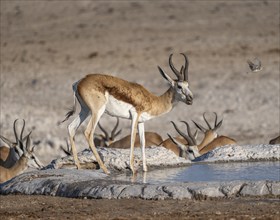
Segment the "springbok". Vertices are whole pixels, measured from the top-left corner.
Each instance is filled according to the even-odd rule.
[[[161,143],[157,146],[162,146],[174,152],[177,156],[182,157],[187,159],[188,156],[186,155],[185,150],[186,150],[185,148],[183,149],[179,147],[178,146],[178,145],[174,143],[172,139],[171,139],[169,135],[168,134],[169,138],[166,139]],[[173,138],[175,139],[184,145],[188,145],[188,141],[183,138],[184,137],[178,136]],[[175,123],[172,120],[171,122],[175,127]]]
[[[20,138],[19,139],[15,131],[17,144],[14,148],[18,148],[17,152],[22,152],[22,154],[16,162],[12,167],[8,168],[1,166],[0,167],[0,183],[3,183],[20,174],[25,170],[30,167],[41,168],[40,162],[39,161],[36,157],[34,153],[34,147],[31,147],[31,143],[30,136],[31,132],[24,138],[22,138],[22,132],[23,134],[24,125],[21,132]],[[24,146],[24,139],[26,139],[26,143]],[[25,125],[25,121],[23,119],[24,123]],[[15,122],[16,123],[17,119]]]
[[[184,150],[188,158],[192,160],[218,147],[226,145],[235,144],[237,144],[235,140],[229,137],[225,136],[218,136],[217,132],[216,132],[218,128],[222,125],[222,119],[218,124],[217,121],[217,115],[215,112],[215,123],[213,129],[208,122],[205,117],[205,113],[204,112],[203,117],[208,127],[208,129],[205,128],[197,123],[193,121],[197,128],[203,132],[204,136],[204,137],[200,144],[197,144],[197,140],[196,133],[194,134],[191,133],[189,124],[187,122],[183,121],[182,122],[186,125],[187,129],[187,134],[186,134],[179,130],[177,126],[174,123],[174,126],[177,132],[187,141],[188,141],[188,146],[185,145],[170,136],[170,137],[175,144],[180,148]]]
[[[223,120],[223,118],[221,121],[217,122],[218,117],[216,112],[214,112],[215,118],[214,126],[213,129],[207,120],[205,114],[206,114],[204,111],[203,116],[203,118],[208,127],[208,129],[202,126],[194,121],[193,122],[198,129],[202,132],[204,136],[202,142],[198,145],[197,145],[199,153],[206,145],[207,145],[211,142],[216,138],[218,137],[218,135],[217,130],[221,127]],[[187,125],[187,124],[185,121],[184,123]]]
[[[167,80],[171,87],[161,96],[157,96],[151,93],[142,86],[136,83],[130,82],[113,76],[102,74],[90,74],[73,84],[74,98],[74,104],[72,109],[67,113],[65,119],[61,122],[65,121],[76,112],[76,98],[81,106],[81,110],[79,114],[68,127],[71,146],[76,167],[80,169],[74,138],[76,131],[82,122],[91,114],[90,120],[84,134],[93,153],[98,163],[105,173],[109,174],[109,172],[103,163],[97,151],[93,141],[94,132],[97,124],[101,116],[104,112],[112,116],[119,117],[131,120],[130,160],[130,168],[133,174],[135,173],[134,166],[134,146],[137,126],[139,134],[142,149],[143,171],[147,171],[145,151],[144,122],[164,114],[170,112],[176,103],[180,101],[185,103],[190,106],[193,101],[193,94],[189,88],[188,77],[188,68],[189,64],[187,56],[183,54],[185,61],[185,66],[182,66],[180,72],[175,68],[172,62],[172,53],[169,57],[169,66],[175,74],[178,79],[174,80],[159,67],[158,68],[163,78]]]
[[[275,138],[274,138],[269,141],[269,144],[274,144],[272,145],[280,144],[280,136],[279,136]]]
[[[115,127],[114,127],[110,136],[106,130],[101,125],[99,121],[98,125],[101,131],[103,131],[104,135],[99,134],[95,136],[94,142],[96,146],[106,147],[111,148],[116,148],[125,149],[130,148],[130,143],[131,135],[128,135],[124,137],[119,140],[115,141],[115,137],[122,131],[120,130],[115,134],[116,131],[118,126],[118,120],[117,123]],[[144,147],[158,146],[162,146],[174,152],[177,156],[184,157],[184,153],[169,137],[165,140],[163,140],[161,136],[158,133],[154,132],[145,132],[145,140],[146,146]],[[140,138],[138,133],[136,133],[136,135],[134,147],[140,147]],[[175,139],[186,145],[189,143],[183,138],[184,137],[179,136],[175,137]]]
[[[8,145],[8,147],[6,146],[1,146],[0,149],[0,166],[7,168],[9,168],[13,166],[16,162],[18,159],[18,154],[19,156],[20,152],[15,152],[19,149],[15,147],[18,145],[18,140],[16,130],[16,124],[17,120],[15,120],[13,126],[14,135],[16,139],[15,143],[11,141],[7,138],[1,135],[0,134],[0,139]],[[23,131],[25,126],[25,121],[23,124],[22,132]],[[23,139],[24,142],[27,137],[26,135]],[[22,137],[22,134],[21,135]]]
[[[94,142],[95,146],[103,147],[107,147],[114,142],[116,137],[120,134],[122,130],[121,129],[117,131],[117,129],[119,125],[119,119],[117,116],[117,120],[116,124],[112,130],[110,136],[109,133],[103,127],[100,122],[99,120],[98,125],[98,126],[100,130],[105,134],[94,134]]]
[[[130,148],[130,145],[131,135],[128,135],[116,141],[115,142],[115,137],[120,134],[121,130],[120,129],[117,133],[116,131],[119,124],[119,120],[117,117],[117,122],[111,133],[111,137],[108,133],[101,125],[99,121],[98,125],[101,131],[103,131],[104,135],[98,135],[99,137],[97,141],[95,137],[94,142],[96,146],[99,146],[111,148],[116,148],[125,149]],[[146,147],[156,146],[162,143],[163,141],[162,137],[158,134],[154,132],[145,132],[145,141]],[[137,132],[135,140],[134,147],[140,147],[140,138],[138,133]]]

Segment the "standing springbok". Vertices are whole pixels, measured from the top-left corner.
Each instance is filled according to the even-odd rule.
[[[128,135],[118,140],[115,140],[116,136],[120,134],[121,130],[120,129],[117,133],[116,131],[119,124],[119,120],[117,117],[117,122],[110,135],[108,133],[101,125],[99,121],[98,126],[99,127],[102,132],[103,130],[104,135],[98,135],[98,139],[97,137],[95,137],[94,142],[96,146],[106,147],[111,148],[116,148],[125,149],[130,148],[130,145],[131,135]],[[146,146],[145,147],[157,146],[163,142],[163,140],[161,136],[155,132],[145,132],[145,142]],[[135,139],[134,147],[140,147],[140,137],[138,133],[137,132]]]
[[[217,115],[215,112],[215,123],[213,129],[208,122],[205,117],[205,113],[204,112],[203,117],[208,127],[208,129],[205,128],[197,123],[193,121],[197,128],[201,130],[203,132],[204,136],[204,137],[200,144],[197,144],[197,140],[196,133],[194,134],[191,133],[189,124],[187,122],[183,121],[182,121],[187,127],[187,133],[182,132],[178,128],[174,122],[174,126],[177,132],[188,142],[188,146],[185,145],[170,136],[170,137],[175,144],[181,149],[185,151],[185,153],[189,159],[194,160],[195,158],[200,156],[218,147],[231,144],[236,144],[235,140],[229,137],[225,136],[218,136],[217,130],[222,124],[222,119],[218,124],[217,121]]]
[[[21,155],[14,165],[9,168],[2,166],[0,166],[0,183],[1,183],[5,182],[18,175],[28,168],[30,167],[41,168],[41,166],[40,162],[36,157],[34,153],[34,147],[31,147],[31,143],[30,136],[31,132],[24,138],[22,138],[23,131],[24,129],[24,125],[21,132],[20,138],[19,139],[16,132],[14,129],[15,133],[17,145],[14,147],[17,148],[17,153],[21,152]],[[17,121],[17,119],[14,123],[14,127]],[[23,143],[26,138],[26,144]],[[25,121],[23,120],[23,121],[25,125]]]
[[[185,59],[185,66],[182,67],[180,72],[175,68],[172,62],[172,53],[169,58],[169,66],[175,74],[178,79],[174,80],[159,67],[158,68],[160,73],[168,82],[170,87],[165,93],[160,96],[156,96],[148,91],[142,86],[136,83],[130,82],[113,76],[102,74],[90,74],[73,84],[74,98],[74,104],[73,109],[66,114],[66,118],[62,122],[66,120],[76,112],[76,98],[81,106],[81,110],[79,114],[68,127],[71,146],[76,167],[80,169],[74,138],[76,131],[82,122],[91,114],[90,120],[84,134],[93,153],[98,163],[105,173],[109,174],[109,172],[103,163],[97,151],[93,141],[94,132],[97,124],[100,118],[104,112],[112,116],[119,117],[131,120],[130,160],[130,168],[134,175],[134,145],[137,127],[139,132],[142,151],[143,167],[143,171],[147,171],[145,151],[144,122],[164,114],[170,112],[176,103],[180,101],[185,103],[190,106],[193,101],[193,94],[189,88],[188,77],[188,69],[189,63],[186,55],[182,54]]]

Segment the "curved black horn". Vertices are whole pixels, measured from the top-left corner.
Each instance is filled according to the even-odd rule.
[[[18,143],[18,139],[19,141],[16,129],[16,124],[18,120],[17,118],[14,122],[13,126],[14,134],[16,139],[16,143]]]
[[[208,121],[207,121],[205,116],[206,112],[204,112],[203,115],[203,117],[209,129],[212,130],[212,128]]]
[[[180,54],[183,55],[185,59],[184,75],[184,81],[188,81],[188,71],[189,63],[187,55],[183,53]]]
[[[173,124],[173,125],[176,131],[190,144],[192,143],[192,139],[185,134],[181,131],[179,129],[173,121],[170,122]]]
[[[203,126],[192,120],[196,127],[200,130],[205,133],[207,130],[207,129],[203,127]]]
[[[174,66],[172,60],[172,58],[173,54],[170,54],[169,59],[169,65],[171,69],[175,74],[177,76],[178,80],[183,80],[183,77],[180,73]]]
[[[215,124],[213,130],[215,131],[222,125],[223,119],[221,119],[221,121],[217,123],[217,117],[218,119],[217,114],[218,113],[214,112],[215,116]]]
[[[189,124],[185,121],[180,121],[183,123],[187,126],[187,129],[188,135],[191,140],[191,142],[189,142],[189,146],[193,145],[197,145],[196,138],[195,138],[197,135],[197,129],[196,131],[193,136],[193,133],[192,135]]]
[[[109,140],[109,135],[107,131],[101,126],[100,122],[98,122],[98,126],[100,129],[105,135],[106,140]]]
[[[23,125],[20,135],[20,140],[23,141],[23,133],[25,126],[25,121],[26,120],[22,119],[23,121]],[[30,133],[31,133],[31,132],[30,131]]]
[[[114,139],[116,130],[117,130],[119,123],[119,119],[117,116],[117,122],[111,133],[111,138]]]

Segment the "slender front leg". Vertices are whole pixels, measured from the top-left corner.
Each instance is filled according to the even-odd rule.
[[[140,122],[142,123],[138,123],[138,130],[140,141],[140,143],[142,151],[143,168],[143,171],[146,172],[147,172],[146,158],[145,153],[145,135],[144,126],[144,122]]]
[[[136,131],[139,117],[140,116],[136,113],[132,113],[134,114],[130,114],[132,115],[131,132],[131,140],[130,157],[130,168],[132,171],[134,176],[135,173],[134,164],[134,147],[136,135]]]

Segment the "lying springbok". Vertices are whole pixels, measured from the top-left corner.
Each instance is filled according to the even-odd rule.
[[[14,142],[10,141],[9,139],[4,137],[5,136],[0,135],[0,139],[8,145],[8,147],[6,146],[1,146],[0,149],[0,166],[7,168],[9,168],[13,166],[16,162],[18,159],[18,154],[19,156],[20,152],[15,152],[19,149],[15,147],[18,145],[18,140],[16,130],[16,124],[17,120],[15,120],[13,126],[14,135],[16,139],[16,141]],[[22,131],[23,132],[25,126],[25,122],[23,122],[23,126]],[[24,142],[27,137],[26,135],[23,139]],[[21,135],[22,137],[22,134]]]
[[[162,96],[157,96],[151,93],[142,86],[136,83],[130,82],[113,76],[102,74],[90,74],[73,84],[74,98],[74,104],[72,110],[67,113],[65,119],[61,122],[65,121],[76,112],[76,98],[81,106],[81,110],[79,114],[68,127],[71,146],[76,167],[80,168],[76,147],[74,142],[74,138],[76,131],[82,122],[91,114],[90,120],[85,131],[85,136],[92,151],[98,163],[105,173],[109,174],[109,172],[103,163],[97,151],[93,141],[94,132],[97,124],[104,112],[110,115],[131,120],[130,160],[130,168],[134,175],[134,146],[137,126],[139,134],[142,149],[143,171],[147,171],[145,151],[144,122],[151,119],[162,115],[171,111],[175,104],[180,101],[185,103],[190,106],[193,101],[193,94],[189,88],[188,77],[188,69],[189,63],[186,55],[182,54],[185,59],[185,65],[181,68],[180,72],[175,68],[172,62],[172,53],[169,58],[169,66],[175,74],[178,79],[174,80],[159,67],[158,68],[163,78],[168,81],[170,87]]]
[[[177,126],[174,123],[174,126],[177,132],[187,141],[188,141],[188,147],[170,136],[172,140],[177,146],[185,151],[187,157],[192,160],[218,147],[226,145],[235,144],[237,144],[235,140],[229,137],[225,136],[218,136],[217,130],[222,124],[222,119],[218,124],[217,121],[217,115],[215,112],[215,123],[213,129],[208,122],[205,117],[205,113],[204,112],[203,117],[208,127],[208,129],[205,128],[197,123],[193,121],[197,128],[201,130],[204,134],[204,138],[200,144],[197,144],[196,135],[191,133],[189,124],[187,122],[183,121],[183,122],[187,127],[187,134],[186,134],[179,130]]]
[[[159,144],[159,146],[162,146],[174,152],[177,156],[182,157],[188,159],[188,155],[185,152],[186,149],[184,147],[183,149],[179,147],[178,146],[178,145],[174,143],[174,142],[170,137],[168,134],[169,138],[165,139],[162,143]],[[188,141],[186,140],[181,136],[178,136],[173,138],[173,139],[177,139],[175,140],[181,143],[185,146],[186,145],[188,145]],[[171,123],[174,125],[172,126],[176,126],[174,122],[172,120]]]
[[[272,145],[280,144],[280,136],[279,136],[275,138],[274,138],[269,141],[269,144],[274,144]]]
[[[22,132],[23,134],[24,125],[19,139],[17,135],[15,132],[17,144],[14,148],[18,148],[17,152],[22,152],[22,154],[16,162],[12,167],[8,168],[1,166],[0,167],[0,183],[3,183],[20,174],[25,170],[30,167],[41,168],[40,162],[39,161],[36,157],[34,153],[34,147],[31,147],[31,143],[30,136],[31,132],[25,137],[26,141],[26,144],[22,143],[24,142],[24,138],[22,138]],[[16,123],[17,119],[15,122]],[[25,120],[24,123],[25,125]]]
[[[119,121],[117,119],[117,123],[115,127],[114,127],[110,136],[106,130],[101,125],[99,121],[98,125],[101,131],[103,131],[104,135],[96,135],[94,142],[96,146],[106,147],[111,148],[116,148],[125,149],[130,148],[130,143],[131,135],[128,135],[124,137],[117,141],[115,141],[115,137],[122,131],[120,130],[115,134],[116,131],[118,126]],[[162,137],[158,134],[154,132],[145,132],[145,140],[146,146],[144,147],[158,146],[162,146],[174,152],[177,156],[184,157],[184,153],[177,145],[173,143],[173,141],[169,138],[163,141]],[[140,138],[138,133],[136,133],[136,137],[134,147],[140,147]],[[180,136],[177,136],[176,139],[182,143],[186,145],[188,144],[186,140]]]
[[[117,120],[116,124],[112,130],[110,136],[109,133],[105,130],[107,129],[104,129],[100,123],[101,122],[98,122],[98,126],[100,129],[104,134],[95,134],[94,142],[95,146],[103,147],[107,147],[114,142],[116,137],[121,133],[121,129],[117,131],[117,129],[119,125],[119,118],[117,118]]]
[[[126,136],[116,141],[115,142],[115,137],[120,134],[121,130],[120,129],[117,133],[116,131],[119,124],[119,120],[117,117],[117,122],[110,135],[108,133],[101,125],[99,121],[98,125],[101,131],[103,131],[104,135],[97,135],[99,136],[98,140],[97,138],[93,139],[96,146],[101,146],[111,148],[116,148],[125,149],[130,148],[130,144],[131,136],[129,135]],[[162,137],[158,134],[154,132],[145,132],[145,139],[146,147],[156,146],[162,143],[163,141]],[[140,138],[138,133],[137,132],[135,140],[134,147],[140,147]]]

